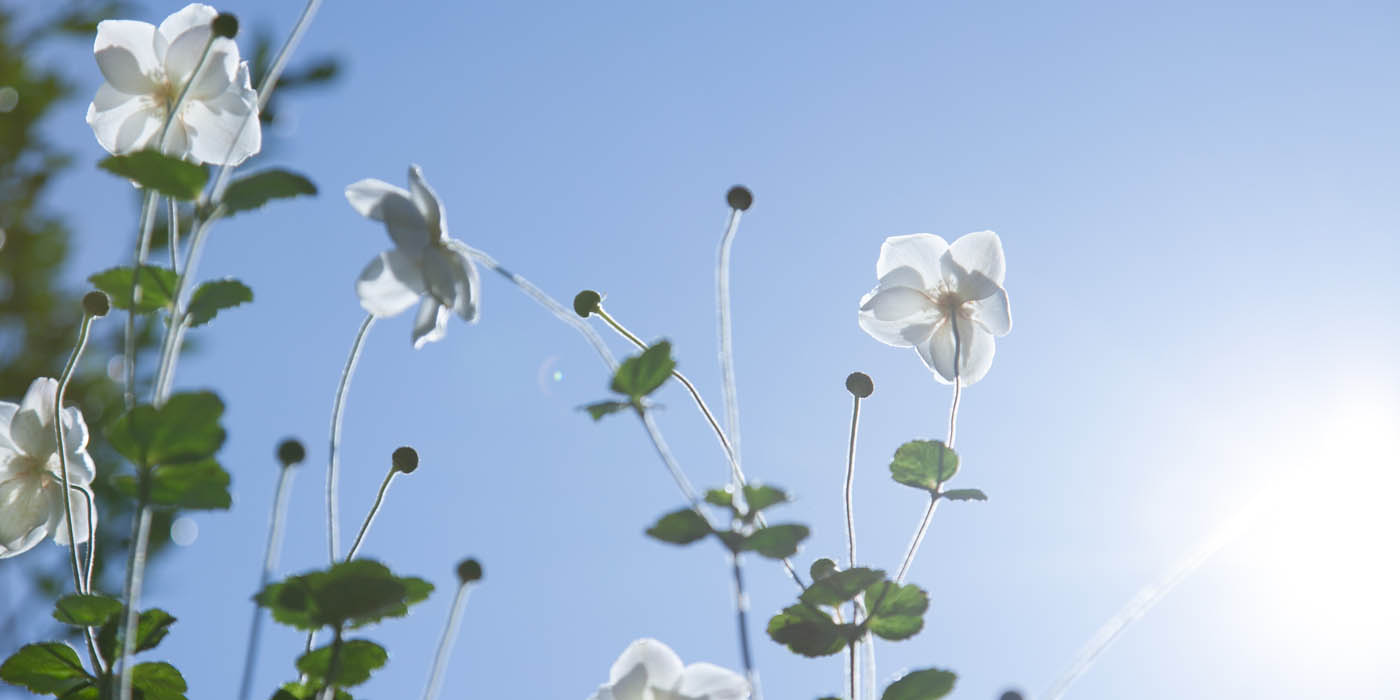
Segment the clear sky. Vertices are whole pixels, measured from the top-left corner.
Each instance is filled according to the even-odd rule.
[[[1069,698],[1400,698],[1396,448],[1400,405],[1400,198],[1400,6],[1383,2],[467,3],[408,0],[396,3],[327,2],[298,55],[339,54],[349,69],[333,89],[287,102],[274,163],[309,174],[323,194],[217,225],[201,272],[247,281],[258,300],[195,332],[202,350],[180,365],[180,388],[214,387],[227,399],[235,509],[195,516],[199,538],[163,561],[147,598],[181,618],[162,651],[186,673],[196,698],[233,696],[276,472],[271,450],[283,435],[301,435],[312,455],[298,474],[282,571],[324,566],[324,448],[334,386],[361,315],[351,283],[389,238],[345,205],[343,186],[369,176],[399,183],[417,162],[446,202],[451,230],[566,301],[585,286],[606,292],[608,308],[645,338],[671,338],[683,370],[719,403],[712,270],[730,184],[746,183],[757,196],[734,247],[735,346],[747,471],[799,496],[779,515],[814,527],[799,563],[844,551],[840,490],[850,400],[841,383],[852,369],[874,376],[858,450],[857,516],[863,560],[894,569],[924,506],[919,495],[888,480],[889,455],[908,438],[943,438],[949,394],[909,351],[883,346],[858,329],[855,313],[886,235],[997,230],[1004,241],[1014,325],[986,379],[966,391],[957,441],[965,466],[953,485],[985,489],[991,501],[942,507],[911,577],[934,596],[926,631],[911,641],[879,645],[881,681],[908,667],[941,666],[959,672],[958,698],[993,699],[1007,687],[1043,692],[1105,619],[1254,502],[1260,515],[1105,653]],[[690,660],[738,667],[728,575],[717,545],[669,548],[641,535],[647,524],[683,502],[633,419],[593,423],[574,407],[605,396],[606,373],[582,339],[493,275],[485,277],[480,324],[452,323],[445,340],[414,352],[406,316],[375,326],[348,399],[342,526],[354,530],[398,444],[416,446],[424,467],[396,484],[364,552],[440,585],[412,616],[369,631],[393,656],[363,694],[387,699],[420,693],[450,599],[453,562],[470,553],[483,561],[487,578],[469,602],[444,697],[587,698],[631,639],[653,635]],[[56,200],[79,232],[72,280],[126,261],[136,213],[126,185],[85,165],[62,180]],[[769,699],[784,700],[839,692],[840,661],[796,658],[767,639],[762,626],[795,592],[776,564],[748,560],[756,654]],[[694,482],[717,486],[726,474],[720,451],[683,392],[668,386],[659,420]],[[259,696],[292,676],[301,636],[274,626],[263,652]],[[103,155],[83,121],[87,97],[71,102],[53,136],[90,164]],[[220,7],[286,32],[300,3],[264,0]],[[75,67],[86,96],[102,81],[86,45],[55,56]],[[155,22],[182,5],[149,3],[145,20]]]

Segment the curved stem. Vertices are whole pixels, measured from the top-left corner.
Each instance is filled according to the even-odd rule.
[[[853,409],[851,423],[844,490],[844,495],[848,549],[848,568],[854,568],[856,564],[856,540],[854,516],[853,490],[854,480],[854,460],[856,448],[860,409],[860,400],[859,396],[853,396]]]
[[[361,527],[346,557],[346,561],[354,560],[381,507],[390,485],[398,471],[391,467],[388,473],[379,488],[376,498]]]
[[[747,615],[748,602],[738,553],[731,553],[731,562],[735,588],[738,636],[741,657],[746,677],[749,683],[753,700],[761,700],[762,696],[757,669],[753,665],[748,634]]]
[[[138,514],[133,520],[132,544],[128,561],[124,598],[126,615],[124,626],[123,648],[121,653],[120,700],[132,700],[133,695],[131,658],[135,652],[137,634],[139,627],[139,606],[151,526],[152,512],[146,501],[143,484]]]
[[[329,456],[326,489],[328,528],[328,544],[331,564],[336,563],[339,550],[339,532],[338,475],[340,440],[343,411],[349,385],[359,359],[365,337],[375,321],[375,316],[371,314],[366,316],[357,333],[339,383],[334,401],[330,433]]]
[[[452,603],[447,622],[436,652],[430,674],[429,681],[424,694],[424,700],[436,700],[440,692],[450,658],[453,644],[456,638],[461,616],[467,600],[470,587],[470,583],[465,583],[460,584]]]
[[[78,340],[63,370],[57,385],[54,398],[54,426],[63,492],[63,503],[66,531],[69,539],[70,563],[76,593],[85,593],[75,524],[73,520],[71,500],[71,490],[74,486],[70,479],[63,425],[63,402],[67,386],[79,360],[86,346],[93,317],[85,313],[79,327]]]
[[[679,488],[689,503],[692,509],[704,517],[699,497],[674,457],[649,412],[641,406],[636,406],[635,410],[642,422],[657,452]]]
[[[740,423],[732,345],[731,303],[730,298],[730,263],[733,240],[737,232],[742,213],[739,209],[731,209],[727,225],[719,246],[716,274],[717,317],[719,345],[719,358],[729,440],[736,465],[740,462]],[[741,486],[738,476],[742,471],[736,466],[735,487]]]
[[[269,528],[262,568],[259,580],[258,591],[263,590],[269,583],[276,567],[281,543],[283,526],[285,521],[287,500],[290,492],[292,467],[286,465],[280,469],[273,505],[269,521]],[[257,654],[260,648],[260,641],[262,622],[264,616],[261,607],[255,602],[239,693],[240,700],[246,700],[250,695]]]
[[[133,261],[133,271],[130,289],[130,300],[125,327],[123,362],[123,369],[125,374],[124,405],[128,410],[135,405],[136,349],[136,331],[135,327],[136,309],[141,302],[142,291],[139,283],[143,266],[148,255],[154,226],[154,212],[158,195],[155,191],[150,191],[144,196],[138,223],[138,242]]]
[[[564,323],[573,327],[584,336],[610,370],[615,372],[617,363],[610,350],[598,334],[572,311],[561,305],[546,293],[525,278],[505,268],[489,254],[458,241],[451,241],[454,247],[458,247],[463,252],[506,279]]]

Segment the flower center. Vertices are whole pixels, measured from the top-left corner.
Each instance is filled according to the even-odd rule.
[[[956,293],[947,287],[945,283],[939,282],[938,286],[932,290],[930,296],[935,306],[945,317],[960,316],[964,319],[971,320],[973,313],[970,302],[963,299]]]

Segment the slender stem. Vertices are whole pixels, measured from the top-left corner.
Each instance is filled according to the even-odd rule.
[[[133,520],[132,542],[128,562],[124,597],[126,614],[124,629],[123,649],[121,653],[120,700],[132,700],[133,695],[131,658],[135,651],[139,626],[139,606],[151,526],[152,512],[146,501],[144,483],[142,489],[138,514]]]
[[[875,648],[873,635],[867,630],[861,643],[864,654],[866,668],[863,675],[866,697],[870,700],[876,700],[877,678]]]
[[[861,700],[857,694],[859,683],[857,644],[855,641],[850,641],[847,646],[846,655],[848,666],[846,673],[849,686],[849,700]]]
[[[704,517],[700,504],[700,500],[695,490],[679,466],[648,410],[640,406],[636,406],[635,410],[642,422],[658,454],[666,466],[677,485],[693,509]]]
[[[574,328],[583,335],[611,371],[617,369],[617,362],[603,340],[593,328],[582,320],[572,311],[561,305],[546,293],[523,277],[501,266],[499,262],[485,252],[454,240],[448,242],[506,279],[564,323]]]
[[[244,118],[230,143],[230,147],[223,164],[215,177],[208,201],[220,202],[234,166],[227,163],[248,124],[259,119],[259,115],[272,95],[291,55],[308,29],[323,0],[308,0],[297,22],[257,87],[258,100],[256,109]]]
[[[154,226],[154,212],[158,195],[155,191],[149,191],[143,199],[138,226],[139,231],[138,242],[133,261],[133,272],[130,290],[130,302],[125,326],[123,368],[125,375],[124,404],[128,409],[135,405],[136,349],[136,331],[135,326],[136,310],[141,301],[142,291],[139,283],[143,266],[148,255]]]
[[[731,208],[728,222],[719,247],[716,276],[717,317],[719,345],[719,359],[723,381],[722,385],[729,441],[732,448],[733,460],[737,465],[740,461],[740,424],[733,356],[730,289],[730,263],[733,240],[737,232],[742,213],[739,209]],[[740,477],[742,472],[736,465],[734,481],[736,488],[742,485]]]
[[[362,351],[364,339],[375,321],[375,316],[371,314],[366,316],[357,333],[339,383],[335,397],[331,422],[326,490],[328,526],[328,544],[331,564],[337,561],[340,540],[339,533],[338,474],[340,441],[343,412],[350,382]]]
[[[259,580],[258,591],[263,590],[270,581],[277,565],[291,484],[292,466],[283,466],[280,470],[273,504],[269,522],[269,528],[262,568]],[[261,628],[264,615],[260,606],[254,603],[253,612],[248,644],[245,653],[245,659],[239,694],[240,700],[246,700],[250,695],[254,670],[260,645]]]
[[[747,615],[748,601],[745,588],[739,554],[731,552],[731,562],[735,588],[738,636],[741,657],[746,677],[749,683],[753,700],[761,700],[761,691],[758,672],[753,663],[748,634]]]
[[[93,495],[84,487],[73,485],[72,490],[82,495],[85,502],[85,508],[88,517],[87,528],[87,545],[86,563],[83,573],[83,592],[92,593],[92,578],[95,561],[95,547],[96,543],[95,530],[96,511]]]
[[[168,140],[170,129],[187,100],[191,87],[196,81],[201,71],[206,64],[214,43],[218,37],[211,31],[210,35],[204,46],[199,59],[189,77],[181,87],[177,97],[173,104],[168,105],[168,111],[158,138],[157,145],[160,151],[164,153]]]
[[[740,488],[735,489],[734,496],[739,503],[743,502],[743,486],[747,485],[747,480],[725,433],[692,382],[678,371],[673,369],[671,374],[686,387],[695,403],[706,419],[720,442],[730,466],[735,481]],[[640,349],[647,349],[647,344],[604,311],[600,305],[597,310],[598,315],[606,321],[615,331]],[[789,557],[781,560],[789,576],[799,588],[805,590],[806,586]],[[766,519],[761,512],[755,520],[761,527],[766,527]]]
[[[379,488],[376,498],[361,527],[346,557],[346,561],[354,560],[381,507],[391,483],[398,473],[397,469],[391,468]]]
[[[73,486],[70,479],[63,423],[63,403],[68,383],[86,346],[93,317],[85,313],[80,324],[77,343],[66,364],[58,381],[54,398],[54,426],[63,492],[63,503],[66,530],[69,540],[70,560],[75,592],[84,593],[82,570],[71,503],[71,490]]]
[[[848,567],[853,569],[856,565],[856,540],[854,516],[853,488],[854,482],[854,461],[856,449],[860,410],[860,397],[853,395],[853,408],[850,431],[844,494],[848,547]]]
[[[169,239],[168,243],[170,262],[172,270],[178,274],[179,270],[178,262],[179,246],[179,230],[178,207],[177,201],[173,198],[167,198],[168,206],[167,218],[169,223],[168,230]]]
[[[464,582],[459,587],[454,598],[446,625],[441,639],[439,643],[430,674],[429,681],[424,694],[424,700],[436,700],[440,692],[450,658],[463,610],[467,600],[470,587],[470,582]]]
[[[162,354],[158,365],[157,384],[154,394],[156,402],[161,403],[168,395],[173,384],[174,369],[183,346],[184,334],[187,329],[185,310],[187,293],[194,277],[213,219],[202,220],[197,217],[192,224],[193,229],[182,272],[177,277],[176,287],[172,300],[171,317],[162,346]]]
[[[954,342],[954,362],[953,395],[949,415],[947,449],[952,451],[956,435],[956,423],[962,385],[961,386],[960,368],[962,363],[960,334],[957,325],[956,316],[949,316]],[[942,483],[939,482],[931,493],[930,502],[910,544],[895,580],[896,583],[902,583],[922,543],[940,499]],[[940,464],[940,476],[942,471]]]
[[[334,630],[334,634],[328,667],[327,679],[329,680],[321,695],[321,700],[334,700],[337,690],[337,685],[334,681],[339,672],[341,650],[342,646],[342,629],[338,625]]]

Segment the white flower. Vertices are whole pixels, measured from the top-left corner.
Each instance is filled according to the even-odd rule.
[[[448,318],[453,312],[469,323],[477,318],[480,278],[462,243],[449,237],[444,209],[435,193],[424,180],[421,169],[414,164],[409,170],[410,191],[375,179],[362,180],[347,187],[346,195],[351,206],[362,215],[385,223],[395,247],[377,256],[360,275],[355,287],[362,306],[370,313],[380,317],[394,316],[419,302],[412,335],[414,348],[444,337]]]
[[[195,68],[211,35],[210,24],[218,13],[211,6],[192,4],[165,19],[158,28],[144,21],[110,20],[99,22],[93,51],[105,80],[89,107],[86,119],[102,147],[115,155],[155,147],[170,110]],[[261,149],[261,130],[257,113],[257,94],[251,85],[247,63],[241,61],[235,41],[218,36],[177,117],[172,121],[163,152],[198,163],[237,165]]]
[[[52,533],[59,545],[69,545],[63,501],[63,485],[57,446],[54,403],[58,384],[54,379],[41,377],[32,382],[20,405],[0,401],[0,558],[12,557],[30,549]],[[61,411],[70,484],[87,487],[95,476],[95,465],[86,451],[88,436],[87,426],[78,408],[70,407]],[[70,492],[69,499],[78,543],[87,541],[88,519],[86,498]]]
[[[751,695],[748,683],[740,674],[708,663],[696,663],[684,667],[678,655],[662,642],[652,639],[641,639],[632,643],[613,664],[608,683],[600,687],[591,700],[745,700]]]
[[[859,321],[862,328],[879,341],[897,347],[913,347],[941,382],[951,383],[956,375],[964,386],[980,380],[990,368],[995,350],[994,336],[1004,336],[1012,329],[1008,298],[1004,289],[1005,263],[1000,239],[991,230],[966,234],[949,245],[939,236],[923,233],[886,238],[877,263],[878,286],[861,299]]]

